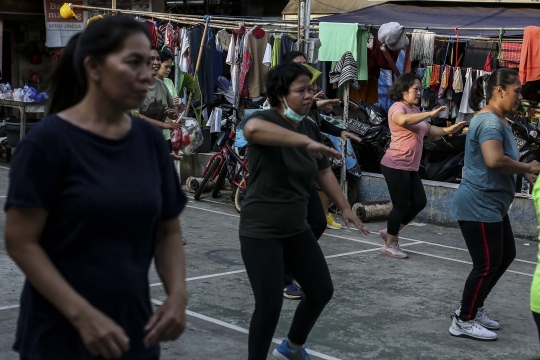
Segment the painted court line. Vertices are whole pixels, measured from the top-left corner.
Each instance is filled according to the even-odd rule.
[[[10,168],[6,167],[0,166],[0,168],[8,170],[10,170]]]
[[[188,310],[186,310],[186,314],[211,323],[225,327],[229,329],[237,331],[245,334],[249,334],[248,329],[243,328],[211,317]],[[334,357],[312,350],[306,349],[309,354],[316,356],[322,359],[329,360],[341,360],[341,359]],[[159,306],[163,304],[163,302],[155,299],[151,299],[152,303]],[[274,338],[273,337],[272,342],[279,345],[283,341],[278,339]]]
[[[468,251],[468,250],[456,247],[434,243],[420,240],[411,238],[401,237],[399,238],[411,241],[416,241],[415,245],[416,244],[424,244],[442,247],[453,249],[461,251]],[[379,245],[372,242],[337,235],[329,234],[325,233],[324,236],[328,236],[352,241],[372,245]],[[217,211],[216,211],[188,205],[187,207],[221,214],[234,217],[238,217],[240,216]],[[513,261],[536,265],[536,263],[529,261],[520,259],[516,259]],[[531,276],[533,275],[510,270],[506,270],[508,271],[525,275]],[[379,235],[375,232],[371,232],[371,234],[374,234]],[[452,259],[458,262],[462,262],[463,261]],[[425,253],[422,253],[422,255],[429,256]],[[451,259],[449,258],[440,257],[446,259]],[[437,257],[435,255],[430,256]],[[470,264],[470,262],[464,262]],[[399,246],[406,245],[404,244]]]
[[[0,311],[5,310],[17,308],[19,308],[19,305],[13,305],[9,306],[6,306],[0,307]]]

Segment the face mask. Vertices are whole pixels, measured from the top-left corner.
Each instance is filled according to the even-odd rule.
[[[283,100],[286,106],[286,109],[284,110],[284,114],[287,118],[295,123],[299,123],[306,117],[298,114],[293,110],[289,107],[284,97]]]

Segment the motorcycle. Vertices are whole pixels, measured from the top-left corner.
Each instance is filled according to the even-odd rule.
[[[507,120],[511,125],[515,140],[520,153],[519,161],[525,163],[529,163],[535,160],[540,160],[540,131],[537,126],[531,123],[525,118],[517,116],[513,118],[507,118]],[[516,184],[516,193],[521,193],[522,178],[518,177]]]
[[[462,170],[464,165],[466,134],[449,137],[445,136],[438,140],[424,144],[422,158],[419,171],[423,179],[442,182],[457,183],[461,182]]]
[[[350,205],[360,202],[360,184],[361,172],[351,141],[347,138],[346,155],[345,161],[346,169],[347,197]],[[342,154],[341,142],[341,138],[323,132],[323,143],[327,146],[333,148]],[[338,159],[330,159],[331,168],[339,183],[341,178],[342,158]],[[324,120],[322,121],[328,121],[337,127],[344,128],[342,124],[336,119],[326,116],[322,116]]]
[[[353,142],[353,148],[362,170],[372,172],[380,173],[380,163],[386,151],[390,145],[391,135],[388,125],[388,115],[385,110],[378,106],[359,102],[353,99],[350,99],[351,108],[349,121],[348,130],[359,136],[363,142]]]

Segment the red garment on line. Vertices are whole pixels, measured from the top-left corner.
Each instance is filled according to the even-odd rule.
[[[540,41],[539,43],[540,35],[540,27],[529,26],[525,28],[522,47],[519,70],[519,75],[522,86],[527,82],[538,80],[540,80]]]
[[[499,59],[499,67],[510,68],[514,68],[518,69],[520,61],[522,48],[522,44],[518,43],[513,43],[503,42],[502,44],[501,59]]]

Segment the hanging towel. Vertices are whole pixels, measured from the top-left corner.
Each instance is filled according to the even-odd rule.
[[[329,73],[330,77],[330,83],[335,83],[337,82],[339,86],[343,85],[346,81],[356,81],[358,77],[358,71],[356,62],[351,52],[347,50],[343,55],[336,65],[334,69]]]
[[[519,70],[519,75],[522,86],[527,82],[535,81],[540,79],[540,45],[539,41],[540,37],[540,27],[529,26],[525,28],[522,47]]]
[[[430,66],[427,66],[422,81],[422,85],[424,89],[426,89],[430,88],[430,81],[433,69],[432,65],[428,65]]]
[[[448,86],[449,80],[449,72],[451,71],[451,67],[447,65],[444,68],[442,77],[441,78],[441,84],[439,89],[438,96],[439,99],[443,98],[444,95]]]
[[[437,86],[440,84],[441,68],[441,66],[439,65],[432,65],[432,73],[430,79],[430,86],[432,91],[435,91]]]
[[[460,67],[456,67],[455,69],[454,67],[454,74],[453,89],[455,93],[462,93],[463,91],[463,83],[461,69]]]
[[[353,24],[349,23],[345,24],[341,23],[331,23],[321,22],[319,25],[319,33],[321,45],[318,56],[318,61],[339,61],[346,52],[350,52],[357,63],[358,80],[368,80],[367,47],[368,33],[364,29],[360,29],[356,23]]]
[[[466,114],[470,114],[474,113],[474,110],[470,108],[468,102],[473,82],[472,79],[472,69],[468,67],[466,75],[466,79],[463,91],[463,95],[459,109],[459,113],[456,122],[459,122],[464,120]]]
[[[435,39],[435,33],[424,30],[414,30],[412,34],[411,41],[412,41],[411,48],[411,52],[410,56],[412,61],[419,60],[421,64],[432,65],[433,63],[433,58]]]
[[[206,124],[206,126],[210,127],[210,132],[213,133],[220,132],[221,130],[222,109],[219,107],[215,107],[212,111],[210,115]]]
[[[510,68],[514,68],[519,69],[520,57],[521,59],[522,44],[516,43],[503,42],[502,45],[501,57],[499,60],[499,67]]]
[[[493,63],[493,52],[490,52],[486,60],[483,70],[485,71],[492,72],[493,70],[492,61]]]

